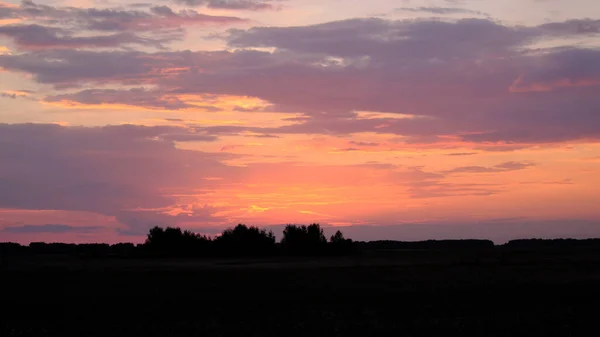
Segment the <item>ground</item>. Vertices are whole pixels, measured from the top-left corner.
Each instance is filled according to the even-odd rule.
[[[475,257],[465,254],[397,252],[390,255],[318,259],[220,260],[83,260],[51,257],[6,260],[2,268],[3,312],[0,325],[0,336],[195,336],[376,336],[387,335],[410,336],[591,336],[596,327],[597,305],[600,295],[600,255],[587,252],[573,253],[494,253]]]

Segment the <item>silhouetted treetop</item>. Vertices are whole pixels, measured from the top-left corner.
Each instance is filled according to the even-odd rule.
[[[346,239],[344,237],[342,232],[338,230],[335,234],[330,237],[330,242],[333,243],[341,243],[346,241]]]
[[[168,227],[164,229],[160,227],[155,227],[149,230],[144,246],[144,247],[148,252],[155,255],[168,256],[197,256],[202,255],[207,250],[207,246],[211,243],[211,240],[205,236],[200,235],[187,230],[183,231],[179,228]]]
[[[275,236],[272,231],[268,231],[255,227],[248,227],[242,224],[240,224],[232,229],[226,229],[215,241],[218,248],[221,253],[227,255],[262,255],[273,254],[275,250],[276,244]]]
[[[293,255],[317,255],[323,253],[327,244],[327,240],[323,233],[323,231],[319,224],[312,224],[308,226],[287,225],[283,232],[283,237],[281,243],[282,249],[287,253]]]
[[[350,239],[346,239],[341,231],[337,230],[335,234],[330,237],[329,250],[330,255],[344,255],[353,254],[357,252],[357,247],[354,242]]]

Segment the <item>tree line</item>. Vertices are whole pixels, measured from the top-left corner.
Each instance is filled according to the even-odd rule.
[[[346,239],[339,230],[327,240],[320,225],[314,224],[306,226],[288,225],[284,228],[282,241],[278,244],[273,232],[251,226],[249,227],[241,224],[233,228],[224,230],[219,236],[213,238],[177,228],[168,227],[164,229],[160,227],[153,228],[149,231],[146,241],[141,247],[144,253],[150,256],[254,256],[297,255],[303,256],[312,255],[346,255],[354,252],[355,245],[351,239]]]
[[[159,258],[164,257],[258,257],[281,256],[343,256],[361,254],[384,254],[402,252],[427,252],[442,251],[469,252],[473,254],[492,251],[496,249],[505,250],[570,250],[574,249],[600,251],[600,239],[525,239],[513,240],[499,246],[488,240],[433,240],[410,242],[390,240],[363,242],[346,239],[340,230],[327,239],[320,224],[302,225],[289,225],[285,227],[281,241],[277,242],[273,232],[256,227],[241,224],[225,230],[217,237],[210,237],[176,227],[154,227],[148,231],[145,242],[141,244],[125,243],[113,244],[77,244],[33,242],[26,246],[15,243],[0,243],[0,256],[21,255],[67,255],[85,257]]]
[[[240,224],[233,228],[224,230],[220,235],[214,238],[177,227],[155,227],[150,229],[143,244],[122,243],[114,245],[102,244],[75,244],[34,242],[25,247],[15,243],[0,243],[3,253],[8,255],[19,254],[63,254],[90,257],[243,257],[294,256],[321,256],[352,255],[358,252],[358,247],[353,240],[345,238],[342,232],[338,231],[328,239],[324,234],[322,227],[318,224],[304,225],[286,225],[281,242],[277,243],[274,233],[257,227]]]

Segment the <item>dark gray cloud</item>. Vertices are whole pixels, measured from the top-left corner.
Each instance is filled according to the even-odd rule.
[[[94,226],[73,226],[58,224],[47,224],[43,225],[25,225],[14,227],[8,227],[3,229],[4,232],[13,233],[24,233],[28,234],[37,233],[50,233],[54,234],[77,233],[93,233],[101,231],[105,228],[104,227]]]

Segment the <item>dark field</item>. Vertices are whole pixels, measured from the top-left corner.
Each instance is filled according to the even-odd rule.
[[[47,257],[7,260],[1,271],[2,298],[1,336],[242,336],[534,336],[595,336],[598,328],[600,289],[600,254],[588,252],[543,251],[539,252],[497,251],[479,255],[442,252],[392,252],[387,255],[337,258],[239,260],[147,260],[105,259],[101,260]]]

